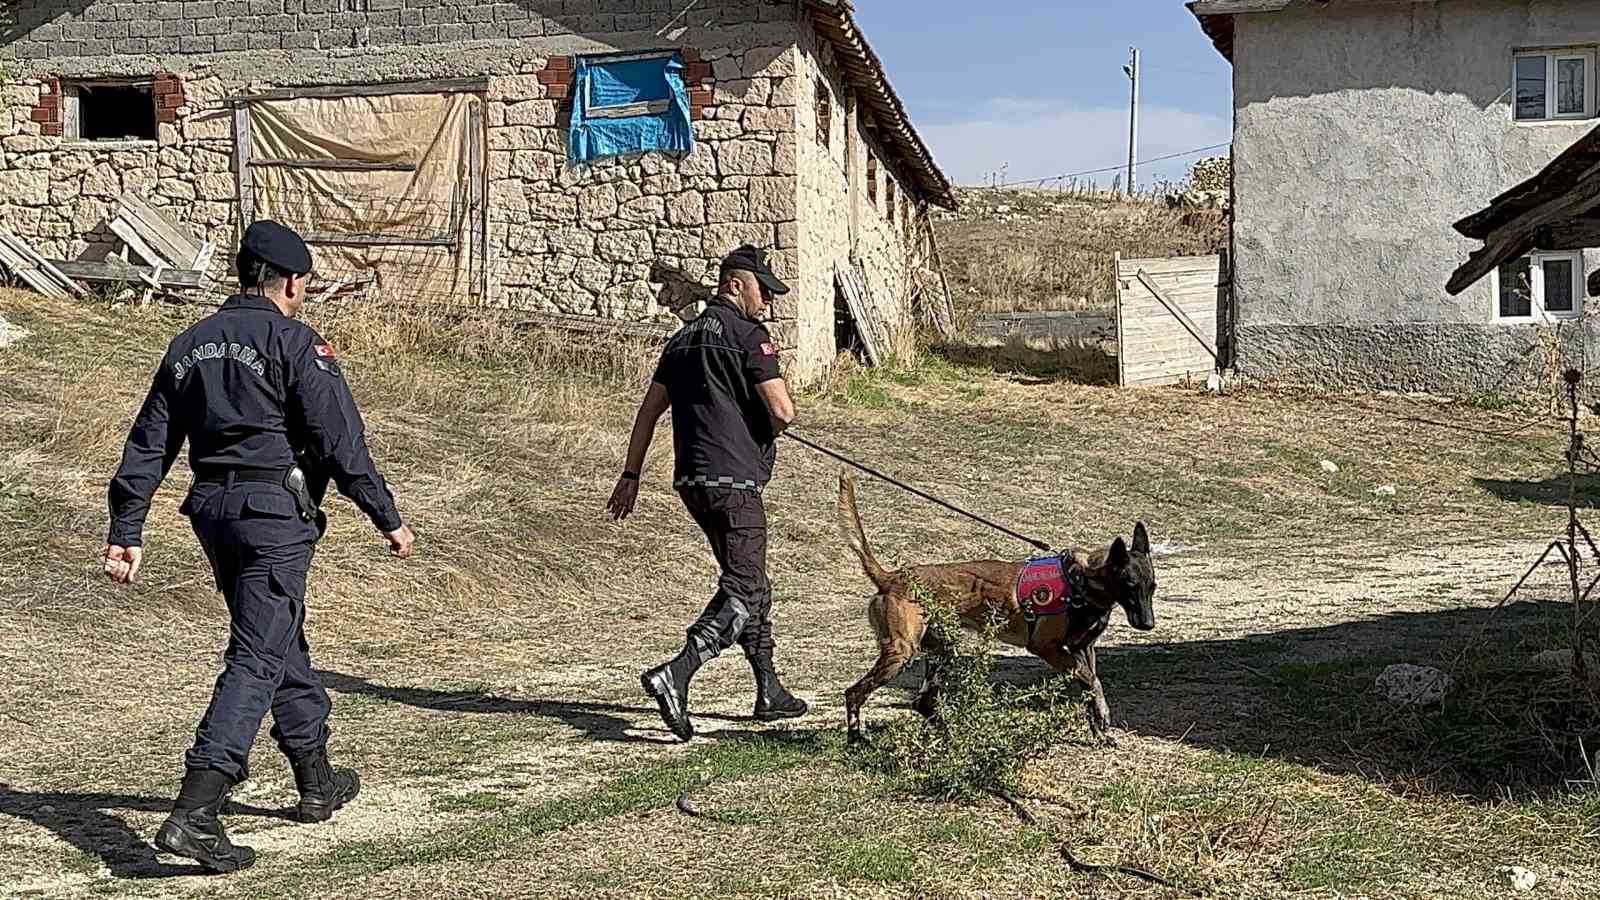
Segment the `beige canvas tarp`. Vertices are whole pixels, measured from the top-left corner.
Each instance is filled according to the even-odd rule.
[[[438,302],[467,301],[481,289],[482,143],[481,98],[468,92],[253,100],[248,103],[250,187],[256,218],[274,218],[300,231],[312,245],[318,274],[327,280],[366,269],[375,273],[382,295]]]

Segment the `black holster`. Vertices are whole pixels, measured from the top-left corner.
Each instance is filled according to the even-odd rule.
[[[298,465],[290,468],[285,474],[284,485],[294,498],[300,517],[303,521],[316,523],[320,537],[326,531],[327,523],[326,516],[320,509],[319,498],[315,495],[304,471]]]

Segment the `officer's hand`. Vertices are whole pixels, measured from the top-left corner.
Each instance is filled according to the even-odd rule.
[[[107,544],[104,554],[104,573],[116,584],[130,584],[135,582],[142,563],[142,547],[126,547]]]
[[[626,478],[620,478],[606,506],[607,511],[616,522],[625,519],[633,510],[636,503],[639,487],[638,479]]]
[[[409,527],[403,524],[399,529],[385,533],[384,537],[389,541],[391,553],[398,558],[404,559],[411,554],[414,542],[414,537]]]

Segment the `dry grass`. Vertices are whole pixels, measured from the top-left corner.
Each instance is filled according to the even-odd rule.
[[[1171,896],[1133,881],[1075,878],[1000,806],[911,802],[842,750],[839,694],[873,655],[861,611],[865,583],[834,535],[833,464],[786,446],[770,499],[781,669],[819,712],[767,741],[749,718],[750,678],[738,658],[716,663],[694,687],[705,740],[673,746],[637,689],[636,671],[670,652],[712,584],[712,564],[663,483],[670,442],[658,437],[637,519],[618,528],[600,520],[651,353],[637,345],[610,351],[485,320],[423,320],[352,308],[313,320],[337,346],[367,417],[374,451],[420,537],[417,557],[395,564],[351,506],[338,500],[311,579],[310,642],[335,698],[335,754],[362,767],[366,795],[330,825],[307,829],[242,811],[228,821],[266,854],[256,871],[225,880],[171,882],[147,851],[215,672],[224,618],[178,507],[181,469],[154,504],[145,585],[119,592],[98,578],[105,480],[160,349],[191,312],[68,305],[0,291],[0,313],[33,333],[0,358],[0,695],[0,883],[19,893],[309,897],[936,896]],[[1545,896],[1594,896],[1596,800],[1561,741],[1560,694],[1526,659],[1556,641],[1561,614],[1536,603],[1485,613],[1561,520],[1547,504],[1562,438],[1552,422],[1496,438],[1531,412],[1405,400],[1256,392],[1220,398],[1179,391],[1130,392],[1008,377],[925,358],[892,371],[843,371],[827,392],[801,397],[804,432],[952,499],[1058,542],[1100,543],[1146,520],[1157,543],[1190,548],[1160,561],[1160,629],[1144,636],[1113,625],[1101,663],[1124,749],[1112,752],[1070,740],[1023,775],[1041,814],[1088,859],[1145,865],[1216,896],[1496,897],[1495,865],[1536,868]],[[1023,548],[879,486],[866,485],[862,507],[879,554],[897,562],[1019,554]],[[1481,631],[1491,653],[1454,708],[1396,715],[1365,688],[1389,661],[1440,661]],[[293,786],[264,733],[241,801],[270,809],[288,803]],[[1008,655],[995,662],[999,677],[1031,684],[1044,676],[1036,662]],[[913,681],[903,678],[868,715],[887,721]],[[708,817],[688,820],[670,802],[687,784]],[[1556,598],[1560,573],[1535,578],[1534,598]],[[748,854],[758,846],[779,848],[758,868]]]
[[[1146,199],[1077,198],[1043,191],[973,189],[963,192],[963,211],[935,223],[958,317],[965,325],[981,312],[1091,309],[1109,307],[1114,301],[1110,272],[1114,253],[1144,258],[1216,253],[1226,240],[1226,226],[1219,215],[1174,210]]]

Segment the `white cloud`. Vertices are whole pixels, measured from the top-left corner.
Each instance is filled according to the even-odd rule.
[[[940,165],[952,179],[961,184],[983,184],[1005,167],[1005,180],[1036,178],[1127,164],[1128,114],[1126,107],[1080,107],[1064,101],[1006,97],[992,99],[977,105],[967,117],[951,122],[923,125],[919,129]],[[1192,112],[1168,106],[1141,106],[1138,157],[1144,160],[1231,140],[1231,122],[1224,116]],[[1143,186],[1155,178],[1180,179],[1194,158],[1225,153],[1225,148],[1190,157],[1140,166],[1139,179]],[[1107,187],[1116,173],[1086,176]]]

